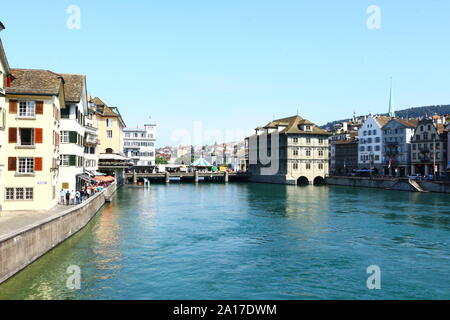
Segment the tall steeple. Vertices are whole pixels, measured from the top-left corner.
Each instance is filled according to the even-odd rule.
[[[391,78],[390,91],[389,108],[389,116],[391,117],[395,117],[395,113],[393,100],[392,83],[392,76]]]

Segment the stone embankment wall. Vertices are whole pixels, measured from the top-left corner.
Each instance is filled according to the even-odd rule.
[[[73,235],[87,225],[105,203],[110,201],[112,195],[116,192],[117,184],[113,183],[108,188],[92,197],[81,204],[70,208],[32,225],[30,225],[21,230],[16,230],[0,238],[0,284],[6,280]]]
[[[355,187],[375,188],[404,191],[411,191],[418,192],[415,188],[409,184],[408,179],[384,178],[372,178],[372,179],[365,177],[344,177],[332,176],[326,178],[326,183],[329,185],[335,185]],[[450,183],[442,182],[438,182],[428,181],[426,182],[418,182],[419,186],[424,190],[429,192],[450,193]]]

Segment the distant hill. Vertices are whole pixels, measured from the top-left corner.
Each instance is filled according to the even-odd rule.
[[[411,118],[418,118],[422,117],[426,115],[450,115],[450,105],[437,105],[433,106],[427,106],[410,108],[402,110],[396,111],[396,117],[406,118],[410,117]],[[349,119],[339,120],[330,122],[320,127],[325,128],[333,128],[337,124],[346,121],[350,121],[350,117]],[[388,115],[387,113],[381,115]]]

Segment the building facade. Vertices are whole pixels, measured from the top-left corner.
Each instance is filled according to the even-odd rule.
[[[413,135],[419,120],[413,120],[394,118],[383,127],[383,175],[402,177],[410,175],[411,161],[411,147]]]
[[[60,110],[65,108],[64,80],[62,76],[47,70],[12,69],[11,72],[14,79],[6,91],[6,102],[7,106],[6,119],[6,129],[7,137],[0,156],[0,162],[5,163],[3,193],[4,197],[3,210],[48,210],[58,203],[59,174],[60,114]]]
[[[258,182],[280,183],[285,184],[301,184],[322,183],[329,170],[328,146],[329,147],[328,139],[331,133],[321,129],[313,123],[298,116],[294,116],[273,121],[265,126],[255,129],[255,134],[247,138],[249,164],[248,171],[251,175],[251,180]],[[274,146],[275,142],[279,146]]]
[[[99,154],[99,147],[100,141],[98,137],[98,126],[96,114],[96,108],[94,104],[90,102],[88,105],[88,111],[85,120],[84,160],[84,167],[86,171],[94,172],[98,170]]]
[[[412,142],[412,164],[411,168],[412,174],[418,174],[426,176],[431,175],[444,176],[448,165],[447,158],[448,139],[444,124],[429,118],[425,119],[420,120],[415,130]]]
[[[65,95],[65,108],[61,109],[60,132],[60,164],[59,171],[61,184],[60,189],[67,191],[72,191],[81,190],[85,183],[84,179],[84,150],[85,128],[85,116],[87,112],[87,97],[86,78],[84,75],[62,74],[64,79]]]
[[[127,157],[132,160],[134,167],[138,170],[147,168],[155,165],[156,149],[155,150],[156,136],[156,125],[151,124],[147,124],[142,128],[124,128],[124,152]]]
[[[330,140],[330,175],[349,175],[355,172],[358,168],[358,140],[356,136],[351,136],[346,139],[334,140]]]
[[[359,169],[368,170],[373,170],[373,174],[381,174],[383,171],[383,134],[382,127],[392,118],[383,116],[375,116],[369,115],[365,122],[362,125],[358,132],[359,145],[358,156],[358,165]]]
[[[5,152],[3,146],[5,142],[6,118],[7,107],[6,106],[6,92],[7,86],[11,80],[11,73],[10,69],[2,43],[0,38],[0,212],[2,210],[4,190],[3,185],[3,180],[4,162],[1,161],[2,159],[1,154]],[[0,30],[1,32],[4,28],[3,24],[0,21]]]

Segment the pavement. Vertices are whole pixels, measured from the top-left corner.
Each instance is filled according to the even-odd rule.
[[[30,226],[35,225],[41,221],[45,220],[55,215],[57,215],[75,206],[76,205],[55,205],[52,209],[43,211],[0,211],[0,239],[9,234],[25,229]]]

